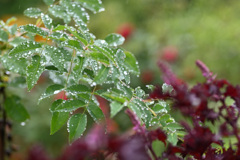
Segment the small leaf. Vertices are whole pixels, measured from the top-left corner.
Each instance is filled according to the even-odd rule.
[[[99,122],[99,121],[104,119],[104,115],[102,111],[99,106],[98,106],[94,103],[90,103],[87,107],[87,109],[89,113],[94,120],[94,121]]]
[[[109,68],[104,66],[103,64],[100,70],[99,70],[95,78],[94,77],[94,82],[96,82],[98,84],[102,84],[107,78],[107,76],[109,72]]]
[[[27,24],[29,25],[20,26],[19,28],[24,30],[25,31],[36,34],[38,34],[38,35],[46,37],[48,34],[49,33],[36,26],[32,24]]]
[[[51,121],[50,132],[51,135],[58,131],[67,121],[69,117],[69,113],[67,112],[53,112]]]
[[[125,40],[125,38],[119,34],[113,33],[111,34],[109,34],[105,39],[106,42],[111,46],[115,47],[123,44]]]
[[[175,133],[170,133],[169,135],[168,133],[168,138],[167,139],[171,144],[175,146],[177,144],[178,140],[177,134]]]
[[[75,40],[68,40],[62,43],[62,44],[69,47],[73,49],[82,50],[83,50],[83,46],[82,45],[79,41]]]
[[[36,42],[28,41],[26,42],[24,42],[19,45],[11,50],[9,53],[10,56],[13,56],[17,58],[27,57],[33,54],[36,49],[41,48],[41,44]]]
[[[104,63],[108,65],[110,64],[109,61],[109,60],[103,53],[99,52],[90,52],[89,55],[91,58],[97,61]]]
[[[78,85],[73,85],[67,88],[66,91],[69,92],[69,93],[74,95],[82,93],[90,93],[91,92],[89,88],[87,86],[80,84],[76,84]]]
[[[26,80],[27,82],[28,90],[31,90],[33,87],[37,82],[40,76],[45,69],[45,61],[46,63],[45,57],[41,57],[38,55],[36,55],[32,57],[32,61],[30,65],[27,68],[27,72],[26,70],[27,74]]]
[[[49,29],[50,29],[53,27],[52,20],[53,22],[52,17],[51,19],[48,15],[42,14],[41,13],[41,18],[45,26]]]
[[[57,112],[70,112],[75,110],[81,107],[85,107],[83,106],[87,103],[82,102],[84,101],[78,100],[65,100],[67,101],[63,101],[60,105],[55,108],[55,110],[51,109],[52,111]]]
[[[50,86],[46,89],[46,90],[41,96],[39,99],[39,102],[43,99],[51,96],[60,92],[64,89],[64,86],[63,85],[55,84]]]
[[[87,116],[84,114],[82,114],[78,113],[80,114],[76,114],[72,116],[71,116],[68,122],[69,137],[69,141],[71,142],[76,139],[82,136],[83,132],[86,130],[87,122]]]
[[[174,132],[179,129],[183,129],[183,128],[180,124],[176,123],[170,123],[165,126],[165,127],[172,131],[173,132]]]
[[[104,11],[104,6],[103,8],[102,1],[100,0],[76,0],[79,2],[86,8],[90,10],[95,13],[99,12]]]
[[[154,105],[152,109],[155,113],[163,113],[163,112],[167,113],[166,107],[158,103]]]
[[[8,35],[6,31],[5,33],[5,31],[0,29],[0,41],[5,42],[9,41],[8,40]]]
[[[78,56],[77,59],[78,60],[76,64],[73,69],[73,74],[76,81],[77,81],[82,77],[82,73],[84,69],[85,58],[83,57]]]
[[[4,106],[8,116],[13,120],[19,122],[23,122],[30,118],[30,117],[27,111],[24,107],[20,102],[20,98],[16,96],[14,96],[6,98],[5,103],[4,101]]]
[[[29,8],[24,11],[24,15],[25,15],[31,18],[39,18],[37,17],[41,16],[42,11],[38,8]]]
[[[71,20],[71,18],[69,14],[67,13],[66,12],[64,7],[59,5],[53,5],[49,8],[49,12],[55,17],[60,18],[64,20],[64,23],[68,24]]]
[[[121,111],[124,106],[125,105],[123,105],[119,103],[114,101],[114,103],[113,101],[110,105],[111,111],[111,118],[112,118],[120,111]]]
[[[53,4],[55,0],[43,0],[46,5],[52,5]]]
[[[135,103],[131,102],[128,104],[128,107],[137,115],[139,119],[141,119],[141,115],[142,115],[141,111],[137,105]]]
[[[139,87],[138,86],[135,90],[135,93],[137,97],[142,98],[143,98],[144,94],[145,96],[145,91],[143,90]]]
[[[133,73],[138,75],[140,73],[138,63],[136,60],[136,59],[132,53],[126,51],[124,52],[126,56],[126,57],[124,61],[125,66],[129,69],[129,71]]]

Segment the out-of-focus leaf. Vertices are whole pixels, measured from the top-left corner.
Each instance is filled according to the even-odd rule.
[[[4,101],[4,105],[7,115],[13,120],[19,122],[23,122],[30,118],[30,117],[27,111],[24,107],[20,102],[20,98],[16,96],[14,96],[6,98],[5,103]]]
[[[29,25],[20,26],[19,28],[25,31],[32,33],[37,34],[41,36],[45,36],[44,37],[48,35],[48,32],[47,32],[36,26],[32,24],[27,24]]]
[[[45,26],[49,29],[51,29],[53,26],[52,21],[53,21],[51,17],[48,16],[50,15],[41,14],[41,18]]]
[[[76,84],[78,85],[73,85],[67,88],[66,90],[68,93],[76,95],[76,94],[85,93],[90,93],[91,92],[89,88],[87,86],[80,84]]]
[[[53,4],[55,0],[43,0],[46,5],[52,5]]]
[[[103,8],[102,1],[100,0],[78,0],[76,1],[81,2],[82,5],[86,8],[90,10],[95,13],[99,12],[104,11],[104,6]]]
[[[8,41],[8,35],[6,31],[5,33],[5,31],[0,29],[0,41],[4,42]]]
[[[42,11],[40,10],[42,9],[36,8],[29,8],[24,11],[24,15],[25,15],[31,18],[39,18],[37,17],[41,16]]]
[[[105,39],[105,40],[110,46],[114,46],[115,47],[123,44],[125,40],[125,38],[119,34],[113,33],[111,34],[109,34]]]
[[[111,118],[115,116],[119,111],[121,111],[124,106],[124,105],[114,101],[114,103],[113,101],[110,105],[111,111]]]

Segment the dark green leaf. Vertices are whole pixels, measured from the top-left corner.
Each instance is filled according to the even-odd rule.
[[[51,111],[58,112],[70,112],[75,110],[81,107],[85,107],[83,106],[87,103],[82,102],[84,101],[78,100],[65,100],[67,101],[63,101],[60,105],[55,108],[56,109]]]
[[[98,122],[104,119],[104,115],[101,109],[100,110],[100,106],[99,108],[95,103],[90,103],[87,107],[87,109],[89,113],[94,120],[94,121]]]
[[[38,8],[29,8],[24,11],[24,15],[25,15],[31,18],[39,18],[37,17],[41,16],[42,11]]]
[[[66,91],[69,93],[74,95],[82,93],[86,93],[91,92],[89,88],[87,86],[80,84],[76,84],[78,85],[73,85],[67,88]]]
[[[29,25],[20,26],[19,28],[24,30],[25,31],[32,33],[37,34],[41,36],[45,36],[44,37],[48,35],[48,32],[47,32],[36,26],[32,24],[27,24]]]
[[[26,76],[27,76],[26,78],[28,89],[29,90],[31,90],[33,87],[37,82],[40,76],[45,69],[45,61],[46,63],[45,57],[41,57],[38,55],[36,55],[32,57],[32,61],[30,65],[27,67]]]
[[[58,131],[67,121],[69,117],[69,113],[67,112],[53,112],[51,121],[50,132],[51,135]]]
[[[39,102],[43,99],[51,96],[60,92],[64,89],[64,86],[57,84],[55,84],[50,86],[46,89],[45,93],[43,93],[39,99]]]
[[[105,40],[110,46],[114,46],[115,47],[123,44],[125,40],[125,38],[119,34],[113,33],[111,34],[109,34],[105,39]]]
[[[34,54],[35,51],[39,48],[41,48],[41,44],[37,43],[38,42],[26,41],[28,42],[24,42],[19,45],[11,50],[9,53],[9,55],[14,57],[17,58],[27,57],[33,54]]]
[[[76,114],[72,116],[71,116],[68,122],[69,138],[69,140],[70,142],[82,136],[83,132],[86,130],[87,122],[87,116],[84,114],[82,114],[78,113],[80,114]]]
[[[30,118],[30,117],[27,111],[24,107],[20,102],[20,98],[16,96],[14,96],[6,98],[5,103],[4,101],[4,106],[8,116],[9,117],[13,120],[19,122],[23,122]]]
[[[110,105],[111,111],[111,118],[112,118],[120,111],[121,111],[124,106],[124,105],[114,101],[114,103],[113,101]]]

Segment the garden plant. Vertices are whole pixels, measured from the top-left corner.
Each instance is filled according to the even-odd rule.
[[[23,12],[28,17],[36,19],[36,23],[20,26],[14,25],[15,18],[10,18],[5,22],[0,20],[0,46],[1,56],[0,75],[1,87],[0,92],[1,96],[0,107],[1,116],[0,131],[0,159],[6,159],[14,149],[11,136],[11,125],[17,122],[24,123],[31,116],[21,102],[20,95],[10,92],[9,89],[26,85],[29,92],[33,89],[42,74],[46,73],[52,81],[36,103],[40,103],[46,99],[60,93],[62,97],[49,104],[49,110],[52,114],[50,132],[51,136],[66,124],[68,133],[69,145],[57,159],[64,160],[103,159],[141,160],[150,159],[207,159],[240,159],[239,154],[240,139],[239,134],[239,119],[240,95],[239,86],[234,86],[225,80],[218,80],[214,74],[200,61],[196,62],[206,80],[190,88],[186,83],[177,78],[165,63],[159,62],[159,66],[163,73],[164,84],[160,86],[147,85],[150,95],[139,87],[132,88],[131,83],[132,76],[138,76],[140,72],[137,61],[132,53],[120,47],[125,39],[122,35],[114,33],[106,35],[105,39],[98,39],[90,31],[87,26],[90,17],[88,12],[97,13],[105,10],[101,0],[43,0],[48,6],[45,10],[37,8],[29,8]],[[118,114],[121,110],[125,110],[133,125],[133,130],[122,134],[111,133],[107,128],[107,119],[112,118]],[[47,160],[51,158],[39,148],[32,148],[27,156],[28,160]],[[110,104],[110,111],[109,116],[104,113],[98,101],[99,97],[106,99]],[[171,114],[173,109],[182,117],[177,123]],[[89,125],[88,120],[90,116],[95,122],[85,134],[85,130]]]

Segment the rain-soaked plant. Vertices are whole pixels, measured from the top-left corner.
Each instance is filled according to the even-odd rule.
[[[47,72],[53,84],[49,86],[39,99],[39,102],[60,92],[64,93],[62,99],[55,100],[49,108],[52,114],[50,134],[55,134],[66,122],[70,142],[80,137],[85,131],[87,124],[87,115],[91,116],[97,123],[104,121],[105,117],[100,107],[96,97],[99,96],[106,99],[110,102],[110,116],[113,117],[120,111],[126,107],[133,111],[139,119],[141,124],[144,124],[146,128],[161,126],[164,131],[168,134],[168,141],[174,144],[178,141],[179,129],[181,128],[168,113],[169,109],[169,105],[165,102],[161,100],[145,100],[148,96],[140,87],[132,88],[130,84],[130,74],[139,75],[139,70],[138,63],[132,53],[120,47],[124,42],[124,37],[118,34],[108,34],[105,39],[97,39],[89,30],[87,26],[89,19],[89,15],[87,11],[91,11],[97,13],[104,10],[101,0],[43,0],[49,7],[44,11],[38,8],[29,8],[23,12],[28,17],[37,19],[35,24],[28,24],[18,27],[14,22],[14,17],[5,22],[0,20],[1,81],[1,88],[16,87],[22,84],[26,84],[29,91],[34,87],[43,72]],[[19,96],[7,93],[3,91],[4,97],[1,101],[1,111],[6,112],[7,118],[22,123],[29,118],[29,114],[22,104]],[[3,125],[1,129],[6,135],[6,129]],[[165,84],[164,88],[168,90],[169,86]],[[2,116],[4,124],[6,116]],[[5,142],[0,141],[4,147]]]

